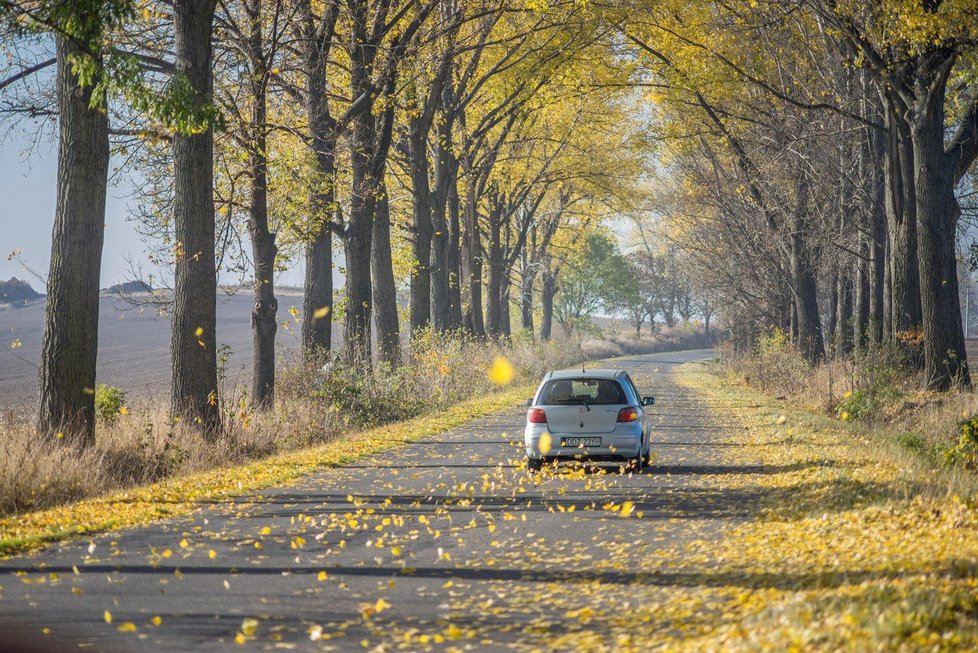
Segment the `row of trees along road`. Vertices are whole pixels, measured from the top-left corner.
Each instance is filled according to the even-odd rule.
[[[683,252],[690,272],[713,292],[740,343],[750,343],[764,328],[789,328],[810,361],[882,341],[922,341],[927,384],[936,390],[970,382],[961,317],[958,278],[964,246],[960,237],[962,211],[973,222],[974,161],[978,152],[978,4],[972,0],[868,1],[819,0],[716,3],[636,2],[619,23],[627,42],[641,50],[645,80],[666,145],[660,159],[669,178],[670,198],[659,205],[662,229]]]
[[[521,308],[521,324],[549,338],[554,318],[574,318],[570,291],[561,299],[562,275],[569,277],[609,215],[634,217],[642,234],[663,236],[668,242],[644,240],[628,255],[641,289],[617,303],[640,323],[652,312],[690,311],[692,297],[709,297],[700,314],[717,307],[738,341],[748,342],[771,325],[789,329],[810,361],[872,343],[922,337],[926,378],[933,389],[970,383],[959,315],[957,237],[962,208],[954,191],[974,187],[973,163],[978,153],[977,0],[823,0],[603,2],[552,0],[142,0],[12,0],[1,5],[8,65],[1,84],[3,119],[19,124],[56,119],[60,168],[37,423],[43,433],[65,428],[84,442],[92,439],[99,276],[107,171],[113,156],[139,189],[134,208],[141,229],[174,288],[163,296],[172,315],[172,412],[214,435],[220,431],[215,310],[218,273],[237,273],[254,285],[254,403],[264,409],[274,404],[276,336],[280,317],[274,273],[304,258],[303,345],[313,357],[333,347],[332,323],[344,325],[343,354],[350,364],[399,363],[402,331],[463,329],[477,336],[508,337],[512,302]],[[332,289],[334,242],[344,252],[345,289]],[[406,325],[395,294],[405,278],[410,294]],[[664,275],[683,292],[651,298]]]
[[[259,409],[274,403],[276,337],[282,318],[275,292],[275,274],[300,259],[305,269],[301,338],[306,352],[316,360],[333,347],[333,323],[344,325],[342,354],[349,365],[400,364],[402,329],[464,330],[478,337],[509,337],[513,286],[526,306],[523,323],[533,329],[534,314],[541,315],[540,336],[549,339],[562,262],[609,215],[634,209],[645,153],[644,118],[630,80],[635,68],[618,50],[618,28],[581,3],[492,0],[178,0],[171,3],[124,0],[14,0],[1,4],[7,67],[1,84],[3,119],[18,130],[56,125],[58,137],[58,201],[52,248],[37,424],[42,434],[62,433],[83,444],[93,440],[99,275],[110,162],[134,180],[133,219],[149,246],[152,261],[173,287],[156,298],[172,318],[172,414],[214,437],[221,431],[216,306],[219,275],[238,275],[253,286],[254,359],[252,400]],[[345,288],[333,292],[334,245],[343,249]],[[396,288],[406,278],[410,296],[407,324],[398,308]]]

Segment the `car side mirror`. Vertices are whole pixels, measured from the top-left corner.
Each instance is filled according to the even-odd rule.
[[[655,404],[655,397],[653,396],[646,396],[642,398],[642,405],[645,406],[650,406]]]
[[[533,404],[534,399],[531,397],[532,398],[528,398],[525,402],[525,406],[527,407],[531,407]]]

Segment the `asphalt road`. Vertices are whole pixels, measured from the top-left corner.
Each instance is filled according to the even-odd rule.
[[[301,650],[575,650],[589,642],[613,650],[677,631],[679,623],[657,623],[649,605],[705,581],[681,562],[686,543],[706,541],[752,514],[751,495],[716,483],[728,469],[724,456],[724,437],[739,426],[675,381],[678,365],[710,356],[704,351],[651,355],[619,360],[616,364],[629,370],[643,394],[656,394],[655,465],[641,474],[564,472],[533,475],[519,468],[524,408],[512,408],[475,421],[459,429],[256,495],[204,508],[189,517],[49,548],[38,554],[0,561],[0,633],[18,633],[53,650],[165,651],[297,648]],[[647,617],[639,624],[630,618],[640,610]]]

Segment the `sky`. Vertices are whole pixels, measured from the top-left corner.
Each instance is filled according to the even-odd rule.
[[[4,198],[0,213],[0,280],[14,276],[27,280],[39,291],[40,282],[23,269],[20,263],[8,259],[10,252],[16,249],[21,250],[20,258],[34,271],[46,276],[50,261],[51,232],[53,227],[56,201],[57,144],[50,134],[44,135],[34,149],[31,135],[19,130],[7,134],[0,144],[0,197]],[[145,262],[144,248],[131,224],[126,221],[128,184],[110,188],[107,198],[105,242],[103,247],[102,287],[126,280],[128,268],[127,258]]]
[[[53,227],[56,201],[57,142],[51,133],[46,133],[35,145],[34,134],[21,130],[10,130],[0,141],[0,253],[0,280],[13,276],[27,280],[40,292],[42,284],[17,262],[7,258],[13,250],[20,250],[20,258],[35,272],[46,276],[50,261],[51,232]],[[108,190],[106,213],[106,225],[101,274],[101,286],[105,287],[131,279],[129,260],[142,265],[145,273],[156,271],[147,261],[146,246],[127,218],[132,201],[129,197],[133,183],[131,175],[122,174]],[[278,283],[285,285],[301,285],[304,273],[300,262],[279,276]],[[229,277],[226,281],[231,282],[237,279]],[[114,160],[109,171],[116,165]]]

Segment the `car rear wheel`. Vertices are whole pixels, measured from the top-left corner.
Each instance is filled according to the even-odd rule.
[[[541,471],[543,464],[543,460],[539,459],[527,458],[527,468],[531,471]]]

